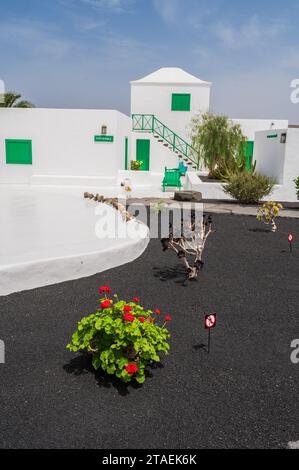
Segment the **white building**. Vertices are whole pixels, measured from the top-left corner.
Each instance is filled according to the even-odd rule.
[[[190,141],[191,121],[192,117],[201,112],[207,112],[210,107],[210,93],[212,84],[197,78],[178,68],[163,68],[139,80],[131,82],[131,111],[133,122],[132,147],[136,160],[143,161],[143,170],[153,172],[163,172],[165,166],[172,168],[178,166],[179,162],[178,154],[185,158],[191,157]]]
[[[278,130],[257,132],[255,136],[255,145],[254,158],[257,162],[257,171],[272,177],[277,181],[278,185],[272,197],[276,200],[285,201],[296,201],[297,197],[295,188],[294,179],[299,176],[299,128],[286,128]]]
[[[165,166],[174,168],[179,162],[178,155],[182,156],[186,163],[191,163],[190,167],[192,168],[192,152],[184,143],[191,144],[191,126],[192,118],[199,114],[210,111],[210,99],[212,83],[200,79],[191,75],[179,68],[163,68],[139,80],[131,82],[131,112],[133,120],[132,151],[136,153],[134,159],[144,161],[143,170],[153,172],[163,172]],[[239,124],[249,141],[249,151],[253,156],[254,140],[255,131],[275,129],[288,127],[288,120],[273,120],[233,119],[234,123]],[[168,144],[167,148],[163,146]]]
[[[116,185],[118,169],[125,169],[125,160],[129,157],[131,129],[131,119],[118,111],[100,110],[32,109],[0,108],[0,183],[61,185],[94,186],[104,187]]]
[[[155,195],[160,192],[165,167],[176,168],[181,160],[188,165],[192,181],[189,185],[194,186],[203,192],[204,197],[213,198],[212,186],[201,185],[196,173],[192,174],[197,169],[194,151],[191,146],[191,124],[193,116],[210,110],[210,97],[212,84],[193,76],[179,68],[163,68],[141,79],[131,82],[131,116],[129,117],[117,111],[105,110],[20,109],[10,109],[0,108],[0,184],[59,185],[71,185],[104,188],[118,188],[125,177],[130,177],[134,187],[147,188],[147,195]],[[233,121],[240,124],[249,141],[249,151],[252,157],[254,150],[255,132],[288,129],[288,120],[254,120],[234,119]],[[266,174],[271,173],[271,164],[262,166],[262,153],[258,147],[253,157],[257,160],[258,168],[263,168]],[[142,172],[130,172],[130,164],[132,160],[142,161]],[[222,193],[219,187],[217,197]],[[284,164],[289,164],[287,157]]]

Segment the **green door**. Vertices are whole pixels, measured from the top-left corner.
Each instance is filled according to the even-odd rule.
[[[150,167],[150,140],[146,139],[138,139],[136,142],[136,160],[138,161],[142,161],[143,163],[141,167],[142,172],[143,171],[149,171]]]
[[[246,149],[245,153],[246,159],[246,166],[247,170],[251,170],[252,168],[252,164],[254,149],[254,141],[247,141],[246,144]]]

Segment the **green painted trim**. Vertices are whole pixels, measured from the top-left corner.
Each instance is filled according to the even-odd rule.
[[[172,105],[171,110],[174,111],[179,111],[190,112],[191,108],[191,94],[179,94],[176,93],[172,94]]]
[[[125,137],[125,170],[128,170],[128,137]]]
[[[132,125],[133,131],[151,132],[152,133],[159,136],[169,144],[175,152],[185,157],[193,164],[199,169],[199,162],[197,158],[198,153],[193,147],[169,128],[165,125],[153,115],[145,114],[147,115],[137,114],[133,114],[132,117],[133,124]]]
[[[12,139],[5,139],[6,159],[6,164],[30,165],[32,165],[32,140]]]
[[[93,137],[95,142],[108,143],[113,143],[114,141],[114,136],[101,135],[97,135]]]

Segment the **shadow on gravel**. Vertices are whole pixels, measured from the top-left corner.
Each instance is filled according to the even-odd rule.
[[[273,232],[269,229],[256,228],[254,229],[249,229],[250,232],[255,233],[271,233]]]
[[[207,348],[206,344],[197,344],[199,345],[194,345],[193,348],[195,351],[206,350],[204,351],[208,352],[208,348]]]
[[[135,382],[130,384],[123,383],[120,380],[113,376],[111,376],[100,370],[97,371],[92,367],[91,358],[88,354],[82,354],[72,359],[68,364],[67,364],[62,367],[68,374],[72,374],[76,376],[79,376],[87,374],[92,374],[95,378],[97,385],[101,388],[109,388],[114,387],[121,396],[125,396],[129,394],[131,389],[137,390],[143,386]],[[165,367],[160,362],[149,367],[149,369],[153,371],[157,369],[162,369]],[[153,377],[153,375],[148,369],[146,372],[146,378],[148,379]]]
[[[179,265],[176,265],[178,266],[172,268],[168,267],[160,268],[162,267],[154,267],[153,269],[154,273],[154,277],[158,278],[159,279],[163,282],[171,281],[175,281],[178,285],[179,284],[183,286],[186,286],[188,282],[188,278],[186,274],[186,270],[183,266]]]

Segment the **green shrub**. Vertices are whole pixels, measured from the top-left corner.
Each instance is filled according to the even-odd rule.
[[[101,367],[108,375],[113,375],[125,382],[129,382],[134,379],[139,383],[143,383],[145,379],[145,368],[152,363],[160,362],[159,352],[168,354],[170,347],[168,343],[170,335],[165,325],[172,318],[166,315],[163,327],[159,326],[157,320],[160,316],[160,311],[145,310],[139,303],[139,299],[135,298],[132,302],[127,303],[114,296],[114,300],[106,298],[110,291],[110,287],[104,286],[99,289],[101,294],[105,293],[105,297],[100,298],[100,307],[96,313],[80,320],[77,330],[73,335],[71,342],[66,348],[74,352],[80,351],[92,354],[92,366],[97,370]]]
[[[274,186],[276,183],[274,179],[270,177],[256,173],[252,174],[251,172],[246,171],[239,174],[235,174],[231,175],[228,181],[227,185],[223,185],[224,192],[231,196],[240,203],[245,204],[257,203],[265,197],[272,193]]]
[[[298,177],[294,180],[295,184],[297,193],[297,198],[299,201],[299,177]]]

